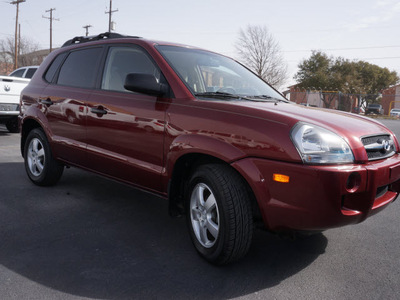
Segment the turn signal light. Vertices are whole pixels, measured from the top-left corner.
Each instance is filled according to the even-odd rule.
[[[273,180],[277,182],[285,183],[289,183],[289,181],[290,177],[286,175],[280,174],[275,174],[274,172],[273,176]]]

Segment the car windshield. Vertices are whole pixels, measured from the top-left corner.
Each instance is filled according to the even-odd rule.
[[[247,100],[254,99],[261,101],[268,101],[268,99],[287,101],[287,100],[260,78],[240,64],[230,58],[207,51],[174,46],[157,46],[157,48],[163,56],[195,96],[216,97],[224,99],[230,99],[233,97],[237,100],[244,96]]]

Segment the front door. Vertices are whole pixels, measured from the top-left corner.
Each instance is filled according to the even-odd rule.
[[[108,51],[101,85],[101,89],[92,93],[87,103],[88,107],[87,124],[87,147],[89,159],[88,167],[93,170],[130,183],[134,183],[144,188],[155,191],[161,191],[161,174],[163,166],[163,150],[165,123],[165,107],[157,97],[134,93],[123,88],[126,75],[130,73],[141,73],[154,75],[160,81],[162,74],[154,62],[142,48],[131,45],[128,46],[111,46]]]

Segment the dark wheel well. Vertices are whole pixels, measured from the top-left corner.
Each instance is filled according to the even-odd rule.
[[[39,123],[37,121],[30,119],[26,120],[25,120],[21,129],[21,142],[20,146],[21,150],[21,155],[24,156],[24,149],[27,137],[32,130],[36,128],[40,128],[41,127]]]
[[[168,193],[169,197],[169,212],[171,216],[180,216],[185,214],[185,200],[184,198],[190,176],[199,166],[207,164],[221,164],[226,165],[232,168],[228,163],[215,157],[202,154],[188,154],[181,157],[176,161],[173,172],[171,181],[170,181]],[[246,180],[239,174],[246,186],[250,197],[254,221],[258,224],[262,219],[258,204],[253,192]]]

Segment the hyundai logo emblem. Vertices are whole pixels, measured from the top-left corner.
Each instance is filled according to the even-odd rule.
[[[382,149],[384,153],[389,152],[391,148],[390,142],[388,140],[384,140],[383,139],[382,144],[383,149]]]
[[[4,85],[4,90],[7,92],[9,92],[11,88],[10,87],[9,85]]]

